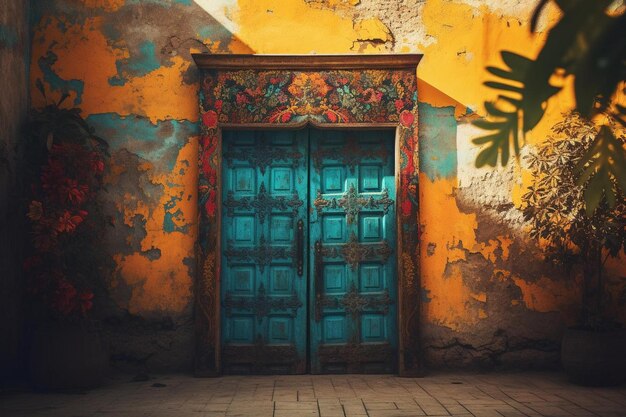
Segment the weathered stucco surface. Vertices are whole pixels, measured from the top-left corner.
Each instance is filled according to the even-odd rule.
[[[20,0],[4,0],[0,5],[0,89],[2,96],[0,103],[0,315],[3,319],[2,336],[0,340],[0,377],[11,374],[19,368],[21,360],[20,355],[20,331],[22,320],[22,306],[20,297],[14,295],[22,293],[20,274],[20,265],[16,265],[15,260],[19,258],[19,245],[14,238],[18,233],[21,215],[18,210],[18,182],[16,162],[16,147],[23,133],[28,107],[28,56],[30,44],[29,40],[28,3]]]
[[[192,298],[195,269],[194,247],[197,237],[197,197],[198,75],[189,52],[240,53],[347,53],[414,52],[426,55],[418,68],[420,112],[420,207],[423,331],[426,360],[433,366],[546,366],[555,363],[562,328],[575,319],[579,293],[574,281],[543,263],[541,250],[529,240],[519,210],[526,175],[517,163],[495,171],[474,169],[476,151],[469,140],[479,133],[467,121],[482,113],[481,103],[492,94],[482,84],[486,75],[483,67],[500,62],[496,51],[504,48],[532,55],[542,43],[543,35],[530,36],[527,29],[533,2],[518,0],[144,0],[35,0],[31,71],[31,97],[34,107],[44,104],[33,85],[42,78],[49,98],[70,92],[71,100],[113,147],[106,210],[113,226],[103,247],[111,258],[110,304],[99,313],[106,319],[113,357],[119,365],[152,369],[186,369],[192,365]],[[537,143],[572,101],[565,95],[555,99],[549,115],[527,138],[529,144]],[[609,266],[615,277],[626,273],[618,260]],[[550,26],[550,12],[540,25],[543,30]]]

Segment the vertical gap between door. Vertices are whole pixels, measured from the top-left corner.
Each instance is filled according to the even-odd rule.
[[[306,212],[307,241],[306,242],[307,271],[306,280],[306,303],[307,307],[306,324],[307,329],[306,336],[306,373],[311,375],[311,364],[312,360],[311,351],[311,322],[312,306],[310,302],[311,298],[311,288],[310,281],[313,276],[312,266],[310,260],[311,243],[310,234],[310,193],[311,161],[311,128],[306,128],[307,152],[307,157],[305,162],[307,166],[307,173]]]

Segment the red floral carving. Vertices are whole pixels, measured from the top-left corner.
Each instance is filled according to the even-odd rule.
[[[400,113],[400,122],[403,126],[407,127],[411,127],[414,121],[414,117],[413,113],[407,110],[405,110]]]
[[[203,123],[207,128],[212,129],[217,127],[218,118],[216,112],[212,110],[208,110],[210,111],[205,112],[202,116]]]

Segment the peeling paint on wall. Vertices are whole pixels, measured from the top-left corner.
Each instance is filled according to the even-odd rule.
[[[108,309],[115,355],[123,363],[125,358],[169,369],[189,366],[189,359],[176,352],[191,352],[191,317],[197,233],[198,72],[192,63],[190,52],[235,53],[366,53],[399,52],[425,53],[418,71],[420,142],[420,210],[423,335],[427,359],[435,366],[495,366],[510,364],[553,364],[563,326],[576,318],[578,297],[576,281],[544,263],[540,248],[530,241],[518,205],[529,178],[520,162],[494,170],[477,170],[474,166],[476,149],[469,140],[481,133],[467,122],[482,113],[482,102],[492,94],[483,84],[486,66],[500,62],[494,52],[502,48],[533,55],[544,40],[543,32],[530,36],[528,28],[532,3],[515,0],[282,0],[52,0],[35,2],[32,33],[31,98],[35,108],[46,103],[35,88],[36,79],[42,80],[49,100],[66,93],[100,135],[112,143],[112,165],[107,179],[108,193],[104,210],[112,224],[104,243],[111,260],[111,304]],[[551,100],[552,109],[527,139],[530,145],[541,141],[551,125],[572,102],[566,94]],[[0,51],[13,44],[11,28],[0,27]],[[626,276],[623,259],[609,265],[611,277]],[[614,299],[611,308],[626,321],[626,314]],[[543,31],[555,17],[553,11],[539,24]],[[624,285],[615,279],[613,294],[621,294]]]

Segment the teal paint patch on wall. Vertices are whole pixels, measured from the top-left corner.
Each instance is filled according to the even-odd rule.
[[[428,303],[432,301],[431,292],[431,291],[423,287],[421,287],[421,301],[425,303]]]
[[[18,37],[17,30],[11,26],[5,25],[0,25],[0,48],[5,48],[12,49],[17,46],[18,41]]]
[[[118,74],[108,80],[109,84],[113,86],[119,86],[123,85],[127,82],[129,77],[138,77],[146,75],[162,66],[157,58],[156,45],[151,41],[143,41],[138,47],[138,51],[130,56],[130,58],[122,60],[118,60],[116,63]]]
[[[156,56],[156,47],[154,43],[150,41],[144,41],[139,46],[139,53],[129,59],[126,67],[136,75],[145,75],[159,68],[160,64]]]
[[[51,90],[60,92],[63,94],[69,94],[73,92],[77,95],[73,103],[77,107],[82,101],[82,96],[84,89],[84,81],[76,79],[67,80],[63,79],[55,73],[53,67],[59,57],[52,51],[48,51],[45,56],[39,58],[38,64],[44,76],[44,81],[49,85]]]
[[[154,164],[158,167],[169,172],[174,168],[179,151],[188,142],[190,138],[199,134],[199,127],[197,123],[184,120],[183,121],[171,120],[159,122],[154,124],[146,117],[135,115],[125,117],[115,113],[102,113],[88,116],[87,121],[95,128],[96,134],[108,140],[113,149],[125,149]]]
[[[141,255],[153,261],[161,258],[162,254],[161,250],[154,247],[146,251],[141,252]]]
[[[183,259],[183,264],[187,267],[188,271],[188,275],[191,277],[195,277],[196,266],[197,264],[197,259],[194,257],[187,257]]]
[[[200,28],[199,27],[198,34],[199,36],[204,39],[211,38],[212,35],[215,30],[215,27],[211,25],[207,25]]]
[[[419,136],[420,158],[420,171],[425,173],[431,180],[453,178],[457,176],[457,164],[458,166],[456,141],[457,137],[457,124],[454,107],[434,107],[426,103],[419,103],[418,107],[419,115]]]
[[[174,220],[182,220],[183,213],[180,209],[176,209],[177,202],[182,200],[180,197],[174,196],[164,205],[165,212],[163,224],[163,228],[166,233],[171,233],[175,232],[188,233],[189,229],[189,225],[177,226]]]

